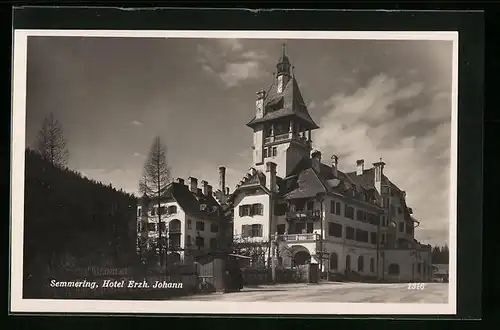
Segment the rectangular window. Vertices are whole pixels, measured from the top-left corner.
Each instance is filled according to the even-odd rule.
[[[263,215],[263,205],[259,203],[255,204],[252,204],[251,215]]]
[[[366,214],[365,212],[361,210],[357,210],[356,215],[356,219],[359,221],[364,221],[362,222],[366,221]]]
[[[197,236],[195,240],[195,243],[197,247],[204,247],[205,243],[205,241],[204,237]]]
[[[187,220],[188,228],[188,229],[192,229],[192,220],[190,219]]]
[[[330,201],[330,212],[331,214],[335,214],[335,201]]]
[[[307,203],[307,210],[308,210],[312,211],[314,207],[314,203],[315,202],[311,201]]]
[[[370,224],[374,225],[378,225],[378,216],[375,214],[371,213],[367,213],[367,220]]]
[[[346,227],[346,237],[347,239],[354,240],[354,237],[355,233],[354,228],[350,227]]]
[[[239,208],[239,213],[240,217],[246,216],[250,216],[251,212],[251,205],[241,205]]]
[[[242,237],[262,237],[262,225],[260,224],[254,224],[250,225],[242,225]]]
[[[306,225],[306,232],[309,233],[313,233],[314,225],[312,222],[308,222]]]
[[[342,225],[337,223],[329,222],[328,232],[329,236],[338,237],[342,237]]]
[[[151,215],[154,216],[156,215],[156,211],[155,213],[156,209],[154,206],[151,210]]]
[[[400,222],[399,225],[399,232],[403,233],[404,231],[404,222]]]
[[[211,238],[210,241],[210,248],[214,249],[217,248],[217,242],[216,238]]]
[[[274,147],[272,149],[272,155],[274,158],[277,154],[277,149],[278,148]]]
[[[137,225],[137,231],[140,232],[142,227],[141,226],[141,222],[138,222]]]
[[[277,225],[277,231],[278,235],[283,235],[286,229],[286,225],[284,224],[281,224]]]
[[[196,230],[199,231],[204,231],[205,229],[205,223],[202,221],[197,221],[196,224]]]
[[[154,223],[148,223],[147,225],[148,231],[156,231],[156,224]]]
[[[336,202],[335,205],[335,214],[340,215],[341,213],[341,204],[340,202]]]
[[[394,205],[391,205],[390,207],[390,211],[392,216],[396,216],[396,209]]]
[[[160,225],[160,231],[165,232],[166,230],[166,224],[163,222],[161,222]]]
[[[398,214],[402,214],[403,212],[401,207],[398,207],[397,210]]]
[[[219,230],[219,228],[217,224],[211,224],[211,225],[210,229],[212,233],[217,233]]]
[[[347,205],[345,205],[345,213],[344,213],[346,218],[353,219],[354,219],[354,208]]]
[[[377,244],[377,233],[375,232],[371,232],[370,235],[370,243],[373,244]]]
[[[375,263],[374,258],[370,258],[370,272],[373,272],[371,273],[375,272]]]
[[[413,232],[413,228],[411,224],[407,224],[406,227],[406,233],[408,234],[412,234]]]
[[[389,202],[389,198],[388,197],[384,197],[382,200],[382,207],[384,208],[388,208],[390,204]]]
[[[356,233],[355,235],[356,241],[361,242],[367,243],[368,241],[368,232],[360,229],[356,229]]]
[[[384,232],[381,236],[381,244],[385,244],[386,242],[386,235]]]
[[[252,224],[251,227],[251,237],[262,237],[262,225],[260,224]]]
[[[137,211],[137,215],[138,217],[142,216],[141,209],[142,208],[138,208]]]
[[[274,214],[277,216],[285,215],[286,211],[287,204],[277,204],[275,205]]]

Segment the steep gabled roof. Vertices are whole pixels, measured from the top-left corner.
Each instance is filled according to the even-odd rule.
[[[215,219],[219,218],[222,210],[221,206],[213,196],[206,196],[199,192],[194,193],[189,190],[188,186],[173,181],[167,188],[162,198],[162,201],[167,201],[174,200],[178,203],[180,208],[186,213],[193,216],[213,218]],[[203,209],[202,204],[206,205]]]
[[[273,82],[264,100],[265,115],[261,118],[257,119],[254,117],[246,126],[252,127],[256,124],[271,120],[293,116],[297,117],[310,129],[314,129],[319,128],[310,115],[301,93],[295,77],[292,77],[287,83],[282,93],[278,93],[277,84]],[[268,111],[270,107],[280,104],[282,101],[282,108],[272,111]]]
[[[285,194],[284,197],[286,199],[294,199],[309,198],[314,197],[318,194],[327,192],[327,189],[318,176],[316,172],[312,168],[308,168],[301,172],[295,180],[294,185],[294,189]]]

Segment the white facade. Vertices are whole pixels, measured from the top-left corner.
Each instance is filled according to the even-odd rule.
[[[197,250],[209,250],[219,248],[220,219],[196,214],[191,209],[190,212],[186,212],[175,198],[168,198],[168,200],[161,203],[150,201],[146,207],[142,201],[137,207],[137,227],[138,239],[137,243],[138,253],[141,248],[150,249],[157,241],[160,234],[158,210],[162,207],[161,220],[162,226],[161,237],[169,237],[168,244],[165,248],[168,248],[169,253],[177,254],[180,259],[184,259],[186,252]],[[146,238],[144,247],[140,247],[139,239]],[[179,185],[181,183],[172,183]]]

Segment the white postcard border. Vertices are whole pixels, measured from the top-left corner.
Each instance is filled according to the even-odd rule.
[[[166,31],[144,30],[14,30],[13,62],[13,76],[11,158],[11,260],[10,295],[11,312],[93,313],[156,314],[313,314],[343,315],[356,314],[402,315],[421,314],[425,315],[456,314],[456,294],[457,278],[456,274],[457,228],[456,214],[457,204],[457,165],[458,77],[458,31],[431,32],[375,31],[197,31],[175,30]],[[245,308],[240,304],[234,302],[202,301],[186,301],[74,300],[22,299],[24,210],[24,187],[26,111],[26,98],[27,42],[28,36],[123,37],[154,38],[219,38],[258,39],[346,39],[369,40],[448,40],[453,42],[452,95],[451,121],[450,180],[450,222],[449,243],[450,254],[448,296],[448,303],[442,304],[407,303],[334,303],[296,302],[259,302],[245,303]]]

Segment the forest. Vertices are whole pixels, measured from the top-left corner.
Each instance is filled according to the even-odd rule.
[[[89,267],[114,268],[125,268],[137,263],[136,248],[136,198],[132,195],[82,176],[79,172],[69,169],[65,166],[57,166],[46,160],[37,151],[26,149],[24,220],[24,280],[53,276],[63,270],[88,268]]]
[[[449,264],[449,249],[447,245],[443,245],[445,246],[434,246],[432,249],[432,263],[435,264]]]

